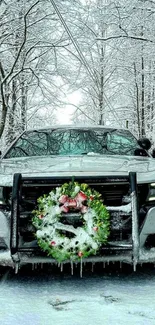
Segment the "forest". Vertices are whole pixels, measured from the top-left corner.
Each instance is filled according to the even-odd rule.
[[[149,137],[154,143],[155,97],[155,1],[149,0],[67,0],[0,0],[0,132],[1,142],[8,145],[19,133],[26,129],[38,128],[44,126],[48,127],[59,122],[59,114],[64,114],[68,107],[72,109],[71,123],[104,125],[120,128],[128,128],[137,137]],[[79,97],[75,103],[74,96]]]

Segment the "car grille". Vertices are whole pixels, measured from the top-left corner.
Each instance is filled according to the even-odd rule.
[[[132,244],[132,219],[131,212],[127,213],[114,210],[119,206],[123,206],[129,203],[130,197],[130,186],[129,177],[126,178],[124,177],[108,177],[96,178],[92,177],[88,178],[81,177],[76,179],[75,181],[88,184],[92,188],[101,193],[103,201],[107,208],[112,207],[112,211],[109,211],[110,215],[110,236],[108,239],[107,247],[117,246],[121,245],[123,241],[130,243],[130,248]],[[48,193],[56,187],[72,180],[68,178],[57,179],[52,177],[47,179],[40,178],[34,179],[31,178],[23,180],[21,185],[19,187],[19,197],[18,201],[19,207],[18,226],[19,242],[20,246],[26,245],[30,246],[34,245],[39,251],[35,238],[35,230],[32,224],[33,210],[37,209],[37,199],[41,196]],[[62,219],[64,224],[71,224],[75,227],[81,226],[80,214],[75,211],[70,211],[72,212],[62,214]],[[147,194],[147,185],[140,185],[138,188],[138,195],[139,209]],[[106,249],[105,245],[103,249]]]

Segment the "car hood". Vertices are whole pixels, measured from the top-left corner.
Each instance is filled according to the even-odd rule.
[[[137,178],[139,183],[155,182],[155,161],[152,157],[116,156],[105,156],[93,154],[81,156],[51,156],[45,157],[46,156],[37,157],[28,157],[5,159],[1,159],[0,166],[0,185],[12,186],[13,177],[14,173],[21,173],[24,177],[31,176],[35,177],[40,176],[75,176],[84,175],[88,176],[99,175],[114,175],[127,175],[130,171],[137,172]]]

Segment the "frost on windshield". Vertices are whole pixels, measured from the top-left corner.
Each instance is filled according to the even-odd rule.
[[[30,156],[39,156],[56,155],[60,156],[75,155],[86,155],[91,153],[99,155],[116,155],[114,154],[123,155],[134,155],[135,149],[139,148],[137,141],[134,137],[130,132],[126,130],[122,130],[102,128],[90,128],[68,129],[61,128],[63,129],[51,129],[36,131],[29,131],[24,133],[14,144],[9,150],[4,157],[5,158],[19,157]]]

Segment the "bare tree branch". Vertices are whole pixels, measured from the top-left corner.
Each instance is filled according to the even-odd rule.
[[[15,67],[17,63],[23,48],[26,42],[27,36],[27,17],[30,12],[39,2],[39,0],[33,4],[28,10],[24,16],[24,36],[23,41],[18,51],[17,55],[11,68],[10,71],[5,77],[2,81],[2,85],[3,84],[6,82],[13,72]]]
[[[114,39],[124,38],[133,39],[135,40],[149,42],[154,43],[154,41],[144,38],[140,37],[125,35],[120,35],[116,36],[113,36],[105,38],[99,37],[96,39],[102,41],[106,41]]]

